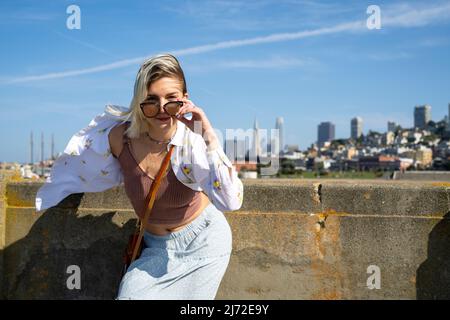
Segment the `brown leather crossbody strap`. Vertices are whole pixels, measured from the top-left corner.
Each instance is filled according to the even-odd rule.
[[[166,171],[169,164],[174,147],[174,145],[171,145],[169,150],[165,157],[152,185],[146,199],[147,209],[144,216],[143,221],[140,222],[140,230],[139,235],[134,247],[133,252],[132,258],[130,264],[136,259],[138,252],[142,239],[143,234],[155,200],[156,195],[162,179],[162,177]]]

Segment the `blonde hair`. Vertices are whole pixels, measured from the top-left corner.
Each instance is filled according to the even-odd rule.
[[[153,82],[165,77],[176,78],[182,82],[182,86],[183,94],[187,93],[187,87],[184,74],[179,62],[173,55],[167,53],[165,54],[159,54],[152,57],[145,61],[141,66],[137,74],[134,86],[134,93],[130,105],[129,110],[125,111],[123,109],[113,105],[107,105],[105,111],[106,112],[114,116],[123,117],[124,121],[132,121],[124,134],[131,138],[138,138],[144,130],[145,118],[142,113],[140,108],[140,104],[147,95],[147,90]]]

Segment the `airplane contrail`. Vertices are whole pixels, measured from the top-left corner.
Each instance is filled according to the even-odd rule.
[[[249,46],[267,43],[272,43],[296,40],[304,38],[353,31],[355,32],[367,30],[365,20],[356,21],[338,24],[330,27],[326,27],[289,33],[280,33],[246,39],[223,41],[216,43],[175,50],[169,50],[168,52],[176,56],[185,56],[198,54],[225,49]],[[395,15],[386,15],[382,20],[384,26],[400,27],[421,26],[426,25],[440,18],[445,18],[450,16],[450,4],[436,6],[426,9],[410,9]],[[61,78],[101,72],[126,67],[132,65],[140,64],[153,55],[125,59],[110,63],[87,68],[30,76],[26,76],[3,80],[2,83],[18,83]]]

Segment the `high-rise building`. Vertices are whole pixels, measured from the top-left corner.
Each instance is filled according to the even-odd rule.
[[[356,140],[357,139],[361,136],[362,133],[362,129],[363,121],[361,117],[356,117],[352,119],[351,120],[351,138]]]
[[[393,121],[388,121],[387,126],[387,131],[390,132],[395,132],[397,128],[397,123]]]
[[[55,148],[54,141],[54,135],[52,132],[51,139],[51,159],[54,159],[54,146]]]
[[[278,117],[277,116],[276,121],[275,129],[278,129],[279,131],[279,149],[280,153],[284,151],[284,145],[283,132],[283,128],[284,120],[282,117]]]
[[[34,146],[33,135],[33,131],[31,131],[30,138],[30,162],[32,166],[34,162]]]
[[[45,133],[41,132],[41,175],[44,176],[44,134]]]
[[[448,122],[447,124],[447,128],[450,132],[450,102],[448,105],[448,114],[447,118]]]
[[[233,162],[241,163],[245,163],[245,160],[246,154],[249,148],[248,147],[248,141],[247,137],[242,137],[239,140],[237,136],[235,136],[231,139],[225,140],[225,145],[224,150],[228,158]]]
[[[260,134],[259,136],[259,126],[257,121],[255,117],[254,125],[253,136],[253,142],[252,140],[253,146],[253,154],[256,160],[257,157],[261,155]]]
[[[429,105],[424,105],[420,106],[416,106],[414,110],[414,127],[417,128],[424,129],[429,121],[431,120],[431,106]]]
[[[318,146],[321,147],[323,146],[324,142],[333,140],[335,136],[335,126],[333,123],[329,122],[321,122],[318,127]]]

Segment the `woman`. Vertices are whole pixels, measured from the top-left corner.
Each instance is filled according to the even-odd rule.
[[[71,139],[62,157],[57,159],[47,182],[38,192],[36,199],[36,210],[45,209],[57,203],[67,195],[76,192],[93,192],[102,191],[124,182],[126,193],[137,215],[142,219],[145,212],[145,200],[155,177],[170,146],[174,146],[169,168],[163,177],[149,220],[145,223],[144,248],[139,258],[130,265],[120,284],[117,299],[214,299],[229,262],[232,248],[231,230],[222,211],[238,210],[242,206],[243,187],[231,163],[225,154],[204,111],[189,100],[184,74],[178,60],[169,53],[155,56],[143,63],[137,75],[131,104],[128,110],[115,106],[107,106],[105,113],[96,117],[87,128],[82,130]],[[193,116],[189,119],[185,117],[188,112]],[[72,165],[73,169],[68,173],[67,168]]]

